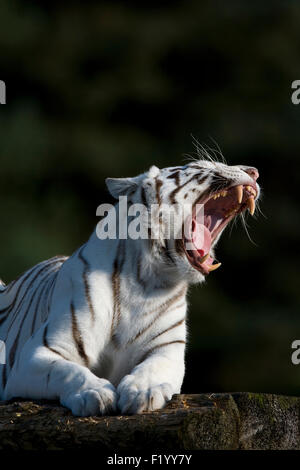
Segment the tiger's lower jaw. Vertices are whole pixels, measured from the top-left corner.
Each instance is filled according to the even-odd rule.
[[[201,279],[205,280],[205,278],[210,272],[214,271],[220,267],[221,263],[218,262],[214,263],[215,259],[212,246],[209,250],[204,256],[203,254],[203,250],[187,249],[184,247],[186,258],[188,262],[193,269],[194,272],[198,274],[198,279],[201,273]],[[189,246],[187,242],[185,246]]]

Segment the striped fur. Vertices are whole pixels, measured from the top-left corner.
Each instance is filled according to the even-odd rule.
[[[184,354],[186,339],[186,296],[188,284],[203,281],[203,276],[188,263],[179,240],[165,238],[167,228],[163,212],[166,205],[187,202],[194,203],[200,195],[232,181],[247,182],[248,175],[239,168],[199,160],[183,167],[174,167],[161,170],[155,167],[135,178],[107,179],[107,186],[113,196],[130,195],[130,203],[142,203],[149,209],[153,203],[159,206],[159,218],[156,226],[148,226],[148,233],[159,230],[154,240],[99,240],[95,231],[87,242],[69,258],[59,256],[38,264],[7,285],[0,281],[0,339],[6,342],[7,363],[0,366],[0,398],[9,399],[13,397],[58,399],[75,414],[82,416],[108,413],[118,407],[121,412],[134,413],[162,407],[173,394],[180,392],[184,374]]]

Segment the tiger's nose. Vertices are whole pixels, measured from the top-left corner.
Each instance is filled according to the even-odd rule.
[[[258,179],[259,175],[259,174],[258,170],[254,167],[249,167],[244,170],[255,182]]]

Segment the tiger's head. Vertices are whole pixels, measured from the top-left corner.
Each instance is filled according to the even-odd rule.
[[[150,211],[153,216],[143,220],[147,227],[148,238],[145,242],[144,247],[148,246],[150,254],[156,261],[160,274],[164,271],[171,276],[176,275],[192,283],[203,281],[208,274],[219,267],[221,263],[215,262],[214,248],[226,226],[239,214],[243,214],[248,209],[253,216],[260,193],[260,189],[257,183],[258,173],[257,168],[240,165],[230,166],[224,163],[206,160],[196,160],[183,166],[170,167],[162,169],[152,166],[148,172],[133,178],[107,178],[106,183],[111,194],[116,198],[127,195],[129,204],[143,204],[146,208],[147,215]],[[187,210],[181,211],[181,207]]]

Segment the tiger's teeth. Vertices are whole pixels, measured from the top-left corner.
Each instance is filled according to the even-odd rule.
[[[232,215],[237,212],[237,209],[235,208],[225,214],[225,216],[226,218],[231,216]]]
[[[241,204],[243,197],[243,187],[242,185],[238,185],[237,187],[236,185],[237,197],[238,203]]]
[[[251,194],[255,197],[253,198],[256,198],[257,194],[256,190],[251,186],[246,186],[246,188],[250,194]]]
[[[207,253],[207,254],[203,256],[203,257],[199,259],[199,263],[201,264],[204,263],[209,256],[209,253]]]
[[[253,196],[250,196],[248,199],[248,206],[250,214],[253,215],[255,211],[255,202]]]
[[[209,272],[213,271],[217,269],[221,266],[221,263],[219,263],[212,265],[208,265],[207,267]]]
[[[225,189],[224,191],[222,191],[221,195],[223,196],[221,197],[226,197],[227,193],[227,192]]]

